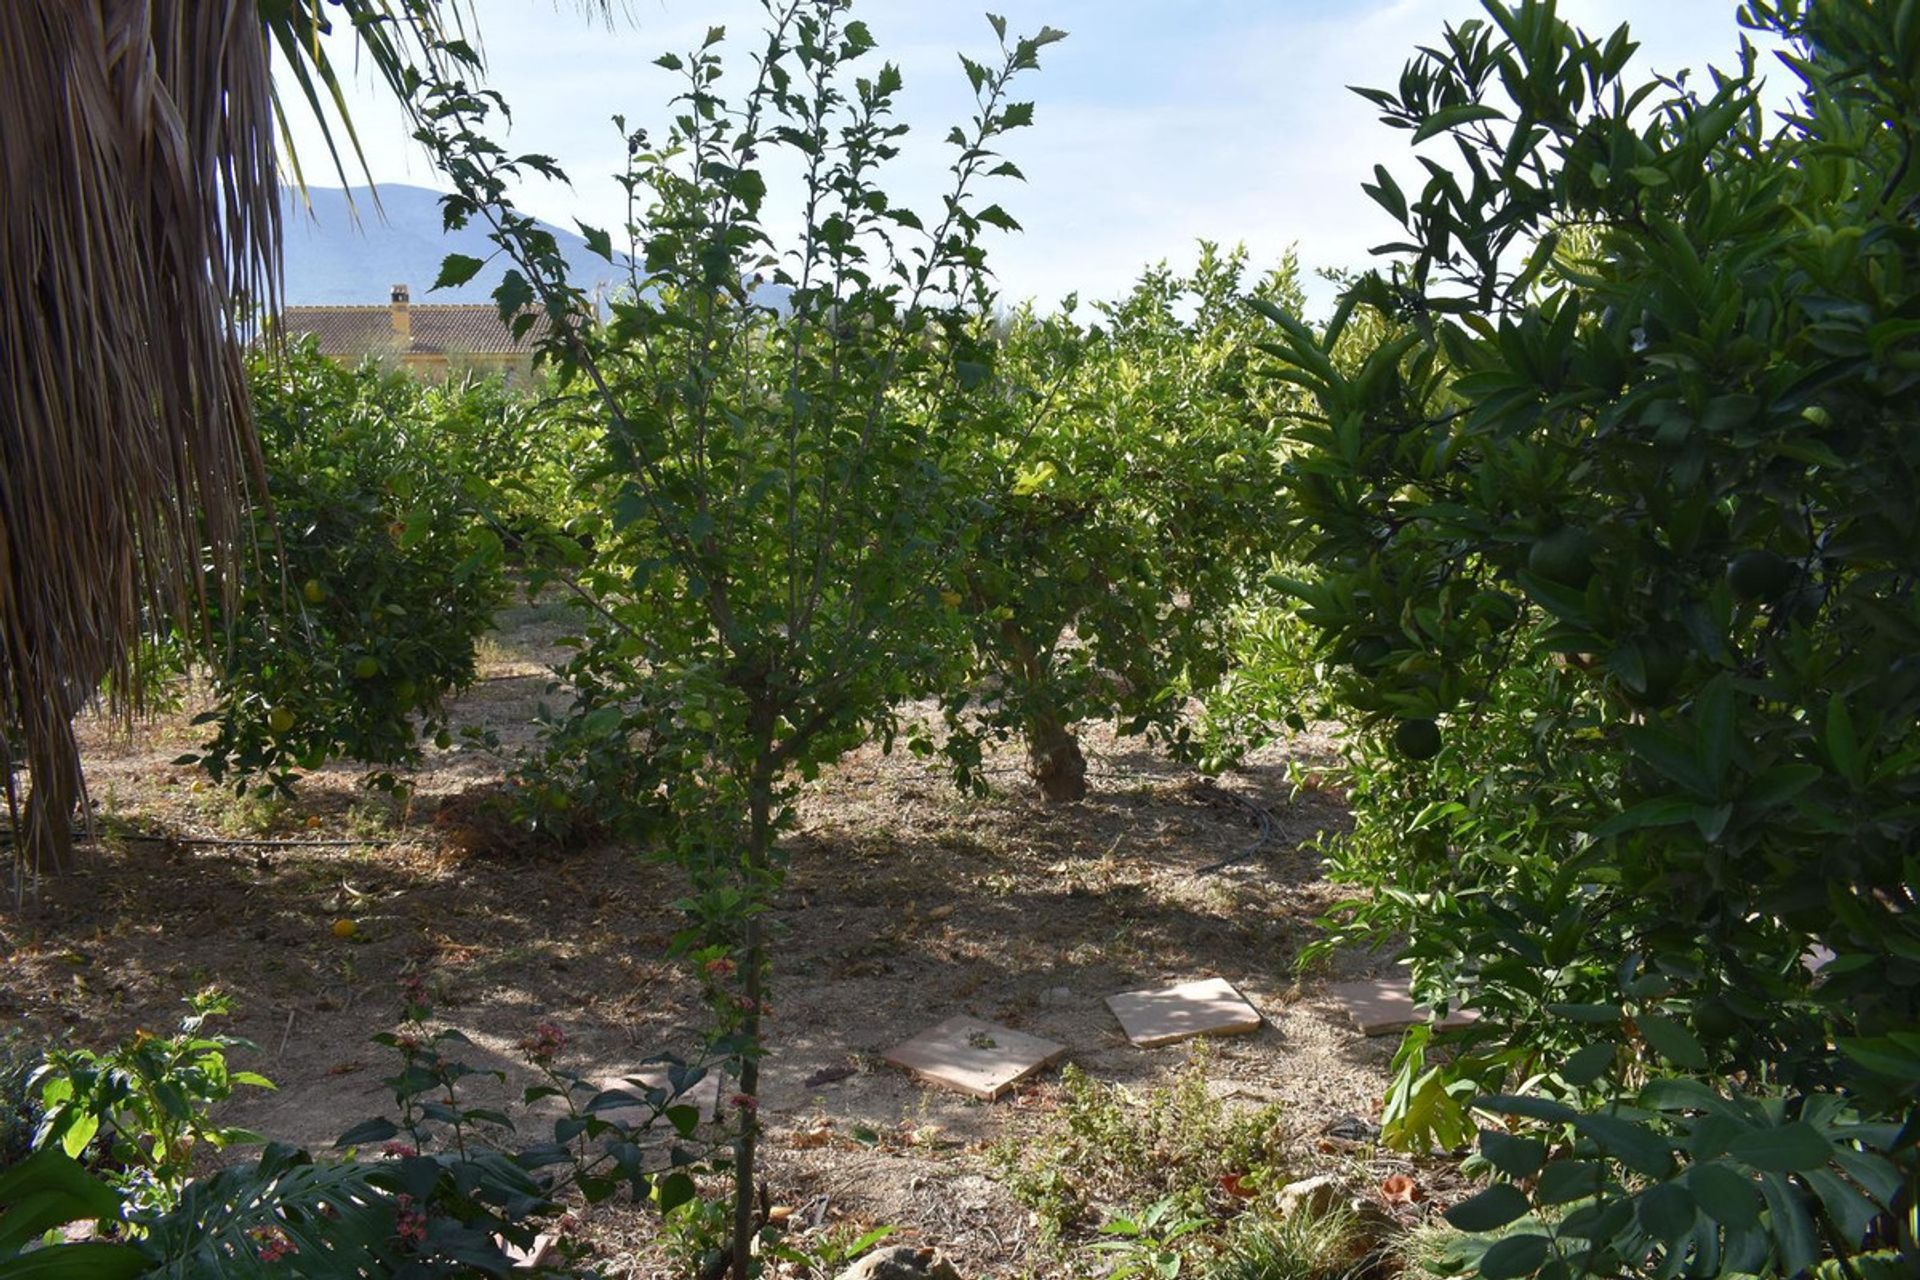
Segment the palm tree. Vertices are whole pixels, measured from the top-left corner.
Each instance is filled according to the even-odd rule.
[[[66,865],[74,806],[85,794],[71,719],[106,679],[115,709],[130,715],[139,705],[138,637],[159,621],[193,627],[245,548],[249,494],[264,492],[239,358],[252,315],[277,299],[280,226],[278,138],[285,136],[274,67],[321,122],[337,170],[340,136],[359,152],[322,36],[328,11],[351,23],[361,52],[402,98],[403,75],[421,33],[463,16],[461,0],[5,0],[0,9],[0,443],[0,766],[19,870]],[[31,781],[23,803],[16,782],[22,766]]]

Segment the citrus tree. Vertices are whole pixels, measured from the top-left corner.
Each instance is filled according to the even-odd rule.
[[[1785,43],[1802,92],[1782,122],[1762,111],[1752,51],[1699,84],[1632,77],[1629,32],[1593,39],[1559,20],[1551,3],[1486,4],[1488,19],[1463,22],[1408,64],[1395,89],[1363,91],[1417,146],[1424,184],[1409,192],[1382,166],[1369,192],[1405,230],[1386,267],[1354,283],[1323,331],[1276,311],[1273,349],[1318,407],[1300,422],[1286,478],[1297,558],[1311,568],[1296,589],[1356,734],[1356,830],[1335,868],[1373,891],[1348,917],[1346,936],[1405,939],[1419,997],[1471,1003],[1486,1016],[1457,1055],[1431,1060],[1424,1029],[1405,1045],[1388,1111],[1403,1141],[1463,1141],[1482,1115],[1481,1155],[1502,1180],[1451,1215],[1476,1232],[1523,1224],[1479,1258],[1481,1275],[1801,1273],[1821,1260],[1903,1250],[1910,1267],[1920,1053],[1920,828],[1920,667],[1916,306],[1920,26],[1865,0],[1747,4],[1743,20]],[[1375,331],[1361,359],[1338,360],[1348,325],[1366,315]]]
[[[1163,265],[1146,271],[1126,297],[1096,307],[1097,319],[1083,326],[1073,304],[1055,316],[1020,310],[999,329],[992,377],[982,386],[965,464],[969,527],[964,556],[941,600],[964,630],[965,670],[949,677],[942,695],[948,733],[942,746],[963,782],[976,781],[985,739],[1023,737],[1033,778],[1048,799],[1073,801],[1086,793],[1086,764],[1074,730],[1082,720],[1113,720],[1124,734],[1155,733],[1176,747],[1187,745],[1187,700],[1210,690],[1227,668],[1233,607],[1266,564],[1276,520],[1275,384],[1248,377],[1257,352],[1258,318],[1242,304],[1248,292],[1279,305],[1300,305],[1293,266],[1250,280],[1245,252],[1204,244],[1192,274],[1180,275]]]
[[[250,393],[265,460],[270,504],[259,511],[258,543],[279,552],[244,565],[230,600],[219,606],[207,641],[187,632],[178,638],[204,665],[216,704],[198,718],[215,732],[199,752],[182,758],[241,790],[256,784],[287,790],[299,772],[341,758],[373,765],[372,781],[390,789],[399,783],[392,769],[418,761],[422,739],[451,743],[444,700],[475,677],[475,645],[506,597],[502,540],[468,491],[486,480],[483,458],[529,452],[509,444],[532,434],[532,414],[483,382],[430,388],[370,364],[350,371],[319,355],[309,340],[275,355],[256,350],[249,362]]]
[[[736,1081],[732,1269],[743,1280],[752,1268],[759,1070],[771,958],[766,915],[782,874],[775,836],[790,820],[794,784],[873,735],[891,736],[895,705],[943,654],[939,629],[926,626],[959,544],[954,481],[945,464],[989,352],[977,337],[990,296],[982,233],[1018,223],[976,193],[985,180],[1019,174],[996,150],[1034,111],[1008,91],[1060,32],[1009,39],[1004,20],[991,19],[1000,47],[991,63],[963,58],[978,114],[953,132],[951,184],[938,212],[925,220],[888,197],[880,180],[907,130],[892,118],[902,76],[890,63],[868,67],[874,40],[844,0],[778,0],[742,91],[722,93],[724,30],[715,27],[698,49],[658,60],[681,84],[666,135],[626,130],[631,219],[623,237],[634,274],[603,325],[592,322],[551,238],[509,202],[509,182],[523,171],[555,172],[547,157],[507,155],[486,134],[499,100],[471,85],[472,55],[452,41],[415,88],[421,137],[456,190],[444,204],[450,223],[482,222],[511,264],[496,295],[504,318],[523,331],[546,314],[544,353],[571,402],[604,432],[605,464],[587,476],[603,512],[578,581],[587,602],[578,655],[565,672],[577,695],[566,722],[602,763],[654,781],[634,802],[667,818],[663,839],[689,872],[688,925],[677,944],[699,967],[718,1017],[714,1050]],[[796,238],[776,242],[766,167],[776,160],[799,171]],[[470,279],[480,261],[449,257],[441,281]],[[612,259],[614,235],[588,228],[588,241]]]

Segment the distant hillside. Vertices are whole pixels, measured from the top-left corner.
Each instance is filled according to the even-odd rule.
[[[493,260],[465,285],[429,293],[446,255],[456,252],[488,261],[495,248],[475,224],[456,232],[444,232],[438,191],[402,184],[381,184],[378,209],[366,188],[348,190],[313,187],[307,193],[311,213],[294,190],[283,187],[285,300],[286,305],[385,305],[392,284],[406,283],[416,304],[488,302],[509,264],[502,258]],[[555,237],[568,264],[571,282],[590,293],[597,284],[626,284],[625,273],[591,251],[578,233],[542,222],[541,226]],[[769,284],[756,292],[757,301],[783,310],[789,290]]]
[[[443,232],[439,192],[411,185],[381,184],[377,209],[367,188],[353,188],[351,210],[346,189],[309,188],[310,214],[293,189],[283,189],[285,302],[291,305],[385,304],[391,284],[407,283],[416,303],[487,302],[509,264],[496,259],[464,285],[429,293],[445,256],[454,252],[487,259],[494,248],[477,225],[452,233]],[[616,268],[590,251],[577,233],[542,223],[558,240],[574,283],[590,291],[596,283],[615,281]]]

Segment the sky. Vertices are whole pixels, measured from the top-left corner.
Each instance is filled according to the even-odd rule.
[[[1028,181],[1004,181],[989,194],[1025,226],[1019,234],[992,233],[987,252],[1005,300],[1055,305],[1068,292],[1097,299],[1118,295],[1146,264],[1190,263],[1199,239],[1246,244],[1256,266],[1268,267],[1296,248],[1315,303],[1332,293],[1313,272],[1366,265],[1369,247],[1393,238],[1394,224],[1359,189],[1377,161],[1407,173],[1407,134],[1387,128],[1348,85],[1389,86],[1418,45],[1435,42],[1447,24],[1479,14],[1478,0],[997,0],[1013,35],[1051,25],[1069,32],[1017,86],[1016,96],[1036,102],[1034,126],[1010,135],[1004,149]],[[625,198],[611,179],[624,150],[610,116],[659,129],[675,79],[651,64],[660,53],[694,48],[710,25],[725,25],[738,65],[729,81],[745,82],[763,13],[757,0],[627,0],[611,24],[587,15],[571,0],[474,0],[491,83],[514,108],[509,148],[553,154],[572,178],[572,187],[540,182],[515,193],[521,207],[558,225],[619,226]],[[991,62],[996,45],[982,8],[952,0],[865,0],[853,9],[879,42],[873,58],[897,62],[905,78],[899,117],[912,128],[887,186],[894,199],[924,211],[936,206],[951,149],[941,140],[973,105],[956,53]],[[1732,62],[1739,40],[1732,0],[1561,0],[1562,16],[1598,34],[1626,22],[1642,45],[1635,66],[1660,73]],[[374,180],[444,187],[391,105],[366,75],[357,75],[348,95]],[[297,121],[293,135],[315,183],[324,167],[311,125]],[[790,234],[795,220],[775,213],[774,230]]]

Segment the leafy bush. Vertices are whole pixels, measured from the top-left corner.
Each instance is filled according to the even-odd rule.
[[[1294,263],[1250,281],[1244,252],[1204,244],[1191,276],[1154,267],[1121,300],[1098,306],[1098,321],[1083,329],[1072,302],[1057,316],[1018,311],[995,334],[993,376],[977,392],[961,483],[969,519],[963,559],[942,596],[943,615],[963,626],[967,670],[944,674],[945,749],[962,783],[977,783],[983,738],[1024,737],[1034,778],[1053,800],[1084,795],[1085,764],[1073,728],[1082,720],[1114,720],[1125,734],[1153,733],[1177,747],[1187,746],[1186,702],[1209,691],[1226,671],[1236,604],[1266,563],[1276,522],[1275,384],[1250,378],[1259,320],[1242,303],[1243,293],[1298,306]]]
[[[1424,1030],[1402,1052],[1394,1118],[1402,1141],[1457,1141],[1470,1131],[1467,1103],[1512,1118],[1482,1132],[1482,1151],[1505,1176],[1459,1225],[1540,1224],[1486,1250],[1482,1276],[1755,1272],[1786,1276],[1878,1246],[1915,1249],[1906,1204],[1920,1140],[1920,919],[1914,851],[1920,780],[1915,447],[1911,207],[1920,189],[1904,140],[1920,122],[1914,32],[1883,5],[1749,3],[1745,20],[1791,42],[1802,99],[1778,126],[1760,108],[1751,52],[1705,87],[1627,80],[1629,33],[1590,40],[1541,3],[1495,4],[1408,64],[1396,89],[1364,91],[1392,125],[1454,146],[1464,169],[1423,154],[1427,184],[1411,199],[1384,166],[1369,191],[1405,229],[1391,271],[1357,280],[1322,333],[1276,311],[1274,352],[1317,403],[1287,468],[1304,616],[1321,634],[1338,707],[1356,720],[1356,829],[1338,867],[1374,892],[1352,908],[1347,937],[1407,937],[1417,995],[1440,1004],[1468,1000],[1487,1014],[1466,1053],[1431,1065]],[[1370,325],[1362,359],[1336,358],[1356,317]]]
[[[364,1121],[339,1140],[350,1158],[324,1162],[294,1147],[269,1142],[258,1162],[192,1177],[194,1148],[263,1140],[213,1123],[207,1112],[238,1083],[265,1084],[259,1077],[228,1071],[224,1052],[246,1042],[205,1033],[204,1021],[226,1009],[214,995],[198,996],[178,1038],[138,1037],[106,1055],[76,1049],[51,1056],[35,1078],[47,1101],[33,1156],[0,1178],[0,1272],[12,1258],[44,1276],[305,1276],[330,1280],[374,1274],[404,1277],[503,1274],[515,1266],[505,1246],[529,1247],[569,1194],[597,1204],[622,1190],[672,1216],[694,1201],[694,1175],[710,1168],[712,1149],[696,1132],[701,1119],[687,1096],[705,1069],[667,1061],[665,1085],[639,1080],[605,1090],[559,1065],[565,1034],[551,1024],[536,1025],[520,1048],[540,1079],[520,1095],[523,1108],[560,1112],[542,1119],[548,1137],[524,1142],[514,1136],[527,1119],[467,1097],[475,1077],[502,1078],[458,1058],[465,1037],[452,1028],[431,1029],[417,990],[410,990],[399,1029],[374,1038],[399,1054],[399,1070],[386,1080],[401,1114]],[[100,1238],[79,1244],[35,1243],[51,1227],[95,1221]],[[96,1179],[73,1158],[97,1151],[105,1179]]]
[[[343,757],[376,766],[375,783],[396,785],[392,770],[417,761],[422,738],[449,741],[443,700],[474,678],[474,646],[504,595],[501,539],[475,509],[468,490],[485,479],[448,472],[447,461],[484,448],[506,406],[488,385],[432,389],[370,366],[349,372],[323,358],[306,341],[277,356],[257,352],[248,369],[266,464],[271,510],[262,509],[258,555],[215,620],[213,648],[205,655],[218,705],[200,718],[217,730],[198,755],[182,758],[243,789],[257,780],[284,791],[300,771]]]
[[[81,1047],[51,1049],[27,1081],[29,1090],[37,1091],[40,1117],[32,1142],[36,1148],[50,1145],[100,1168],[133,1213],[171,1209],[195,1167],[198,1149],[264,1142],[260,1137],[245,1130],[213,1124],[207,1110],[229,1098],[237,1085],[272,1089],[271,1082],[256,1073],[230,1071],[225,1056],[233,1049],[257,1049],[250,1041],[207,1031],[208,1022],[229,1012],[230,1000],[211,988],[188,999],[189,1011],[175,1036],[138,1035],[105,1055]]]

